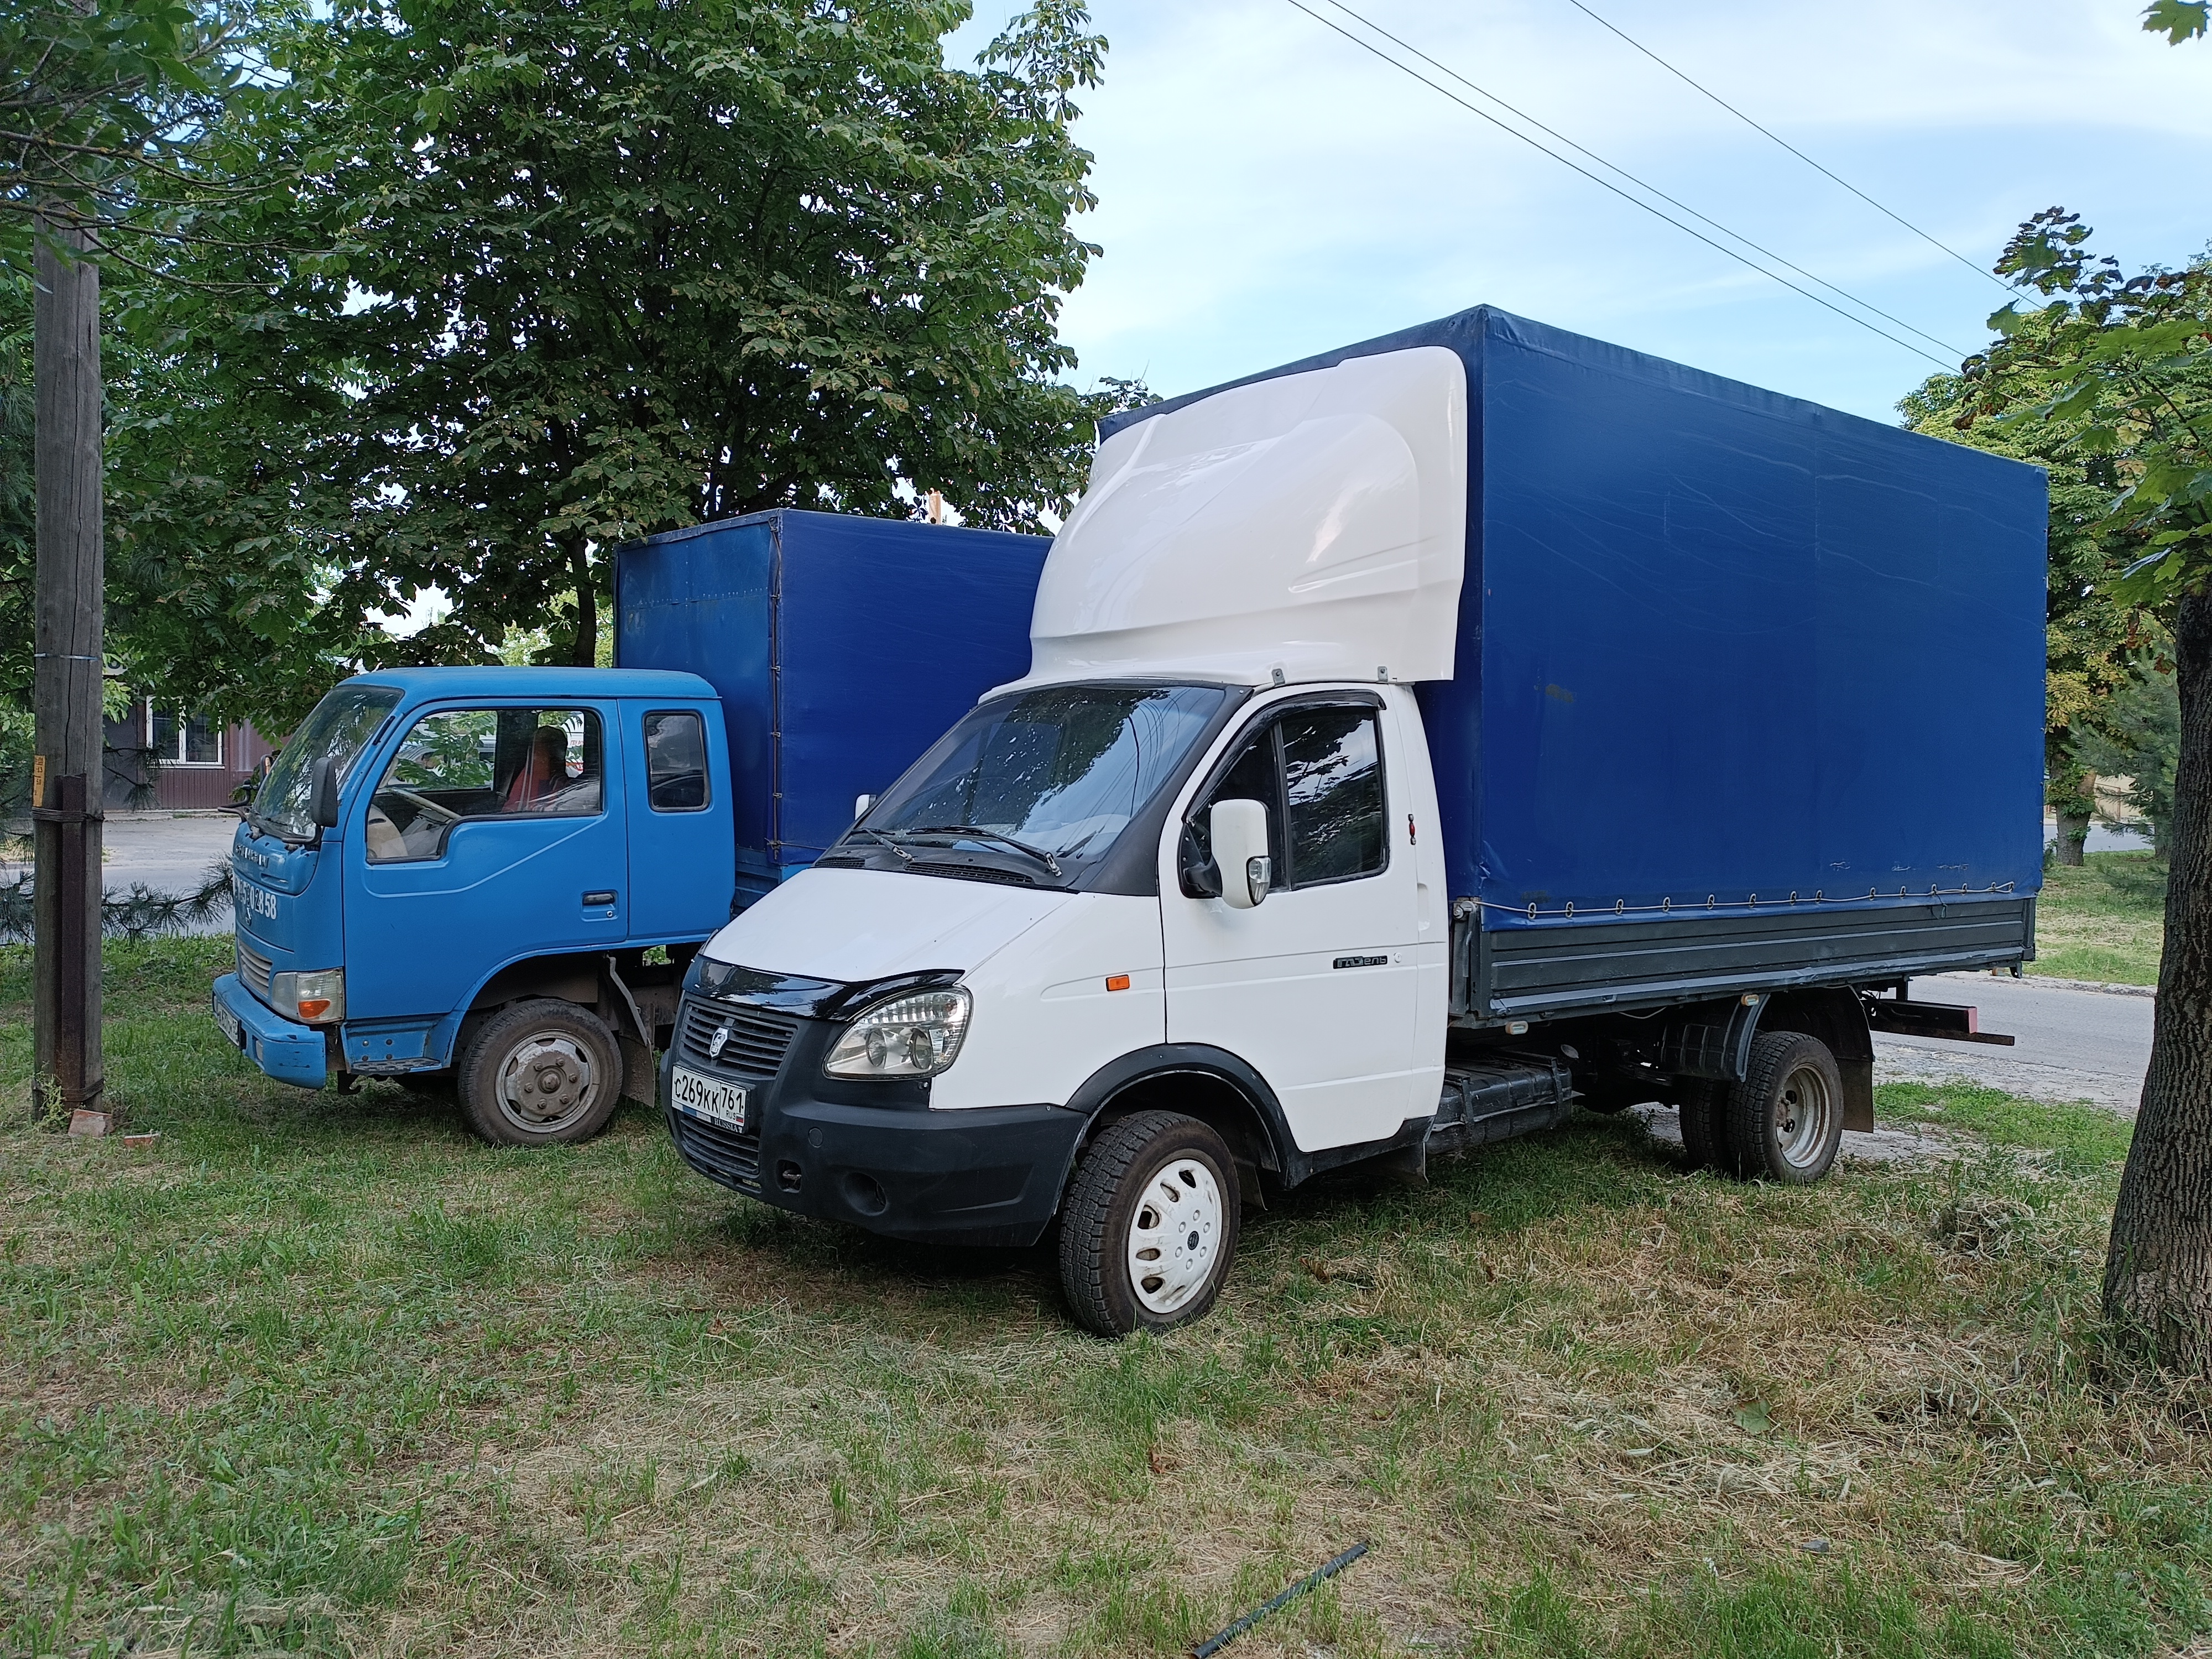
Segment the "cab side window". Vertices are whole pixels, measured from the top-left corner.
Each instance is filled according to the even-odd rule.
[[[1381,766],[1378,712],[1370,707],[1293,708],[1251,732],[1229,768],[1190,817],[1186,842],[1184,890],[1196,895],[1206,884],[1193,879],[1194,872],[1212,866],[1209,810],[1217,800],[1256,799],[1267,808],[1276,890],[1317,885],[1380,873],[1388,863],[1385,800]]]
[[[1283,763],[1291,886],[1299,887],[1379,874],[1388,862],[1386,815],[1376,710],[1355,708],[1319,708],[1287,714],[1278,724]]]
[[[647,713],[643,720],[650,810],[661,812],[700,811],[710,805],[703,723],[701,715],[691,711]]]
[[[419,860],[442,857],[453,827],[466,819],[591,815],[601,811],[604,749],[599,718],[591,709],[483,708],[441,711],[425,715],[411,727],[373,794],[365,826],[365,851],[371,863]]]

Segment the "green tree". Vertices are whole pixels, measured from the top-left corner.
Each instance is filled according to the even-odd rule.
[[[311,403],[342,378],[349,398],[297,460],[346,490],[346,513],[334,521],[328,636],[362,635],[376,658],[487,659],[510,631],[554,623],[554,656],[593,661],[612,544],[666,527],[783,505],[904,516],[921,492],[940,489],[970,524],[1030,528],[1077,493],[1099,404],[1061,383],[1074,358],[1055,337],[1058,306],[1096,251],[1072,233],[1091,159],[1069,137],[1075,90],[1096,82],[1103,46],[1071,0],[1045,0],[1012,22],[973,71],[945,65],[940,38],[969,15],[959,0],[878,0],[863,4],[726,0],[538,0],[495,12],[439,0],[341,0],[326,19],[299,19],[283,50],[311,91],[295,145],[307,173],[295,197],[253,202],[238,216],[265,240],[351,250],[283,273],[263,349],[261,397]],[[362,630],[434,587],[453,602],[445,621],[404,641]]]
[[[2112,259],[2091,257],[2079,218],[2053,208],[2021,226],[1997,268],[2044,294],[2049,303],[2027,313],[2010,307],[1990,319],[2000,340],[1965,369],[1984,409],[2021,431],[2058,434],[2063,452],[2110,468],[2113,487],[2105,523],[2135,556],[2109,588],[2118,602],[2151,611],[2172,638],[2179,722],[2168,847],[2170,880],[2152,1056],[2112,1226],[2104,1289],[2107,1311],[2172,1364],[2212,1370],[2212,258],[2184,268],[2124,276]]]

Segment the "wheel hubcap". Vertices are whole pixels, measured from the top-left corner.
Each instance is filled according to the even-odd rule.
[[[501,1071],[496,1093],[500,1110],[511,1124],[531,1133],[544,1133],[564,1128],[586,1114],[596,1101],[600,1084],[589,1051],[574,1037],[560,1031],[544,1031],[526,1036],[510,1050]]]
[[[1817,1163],[1828,1140],[1835,1105],[1827,1079],[1817,1066],[1805,1066],[1794,1069],[1784,1079],[1778,1092],[1773,1124],[1776,1144],[1783,1159],[1793,1168],[1808,1169]]]
[[[1220,1249],[1224,1212],[1219,1186],[1210,1167],[1198,1159],[1178,1157],[1152,1174],[1139,1194],[1127,1241],[1127,1261],[1133,1292],[1143,1307],[1157,1315],[1174,1312],[1192,1299],[1208,1281]]]

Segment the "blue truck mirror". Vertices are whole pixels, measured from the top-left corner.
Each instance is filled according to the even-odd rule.
[[[314,762],[311,777],[311,806],[313,821],[317,827],[325,829],[337,826],[339,817],[339,780],[331,758],[325,757]]]

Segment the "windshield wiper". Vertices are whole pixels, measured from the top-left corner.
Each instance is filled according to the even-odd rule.
[[[890,832],[868,827],[856,826],[848,834],[870,836],[879,842],[905,862],[909,864],[915,861],[914,855],[901,842],[900,839]]]
[[[911,836],[933,836],[985,840],[1008,847],[1040,862],[1055,877],[1064,874],[1054,854],[999,832],[974,825],[950,825],[946,826],[926,826],[907,832]]]

